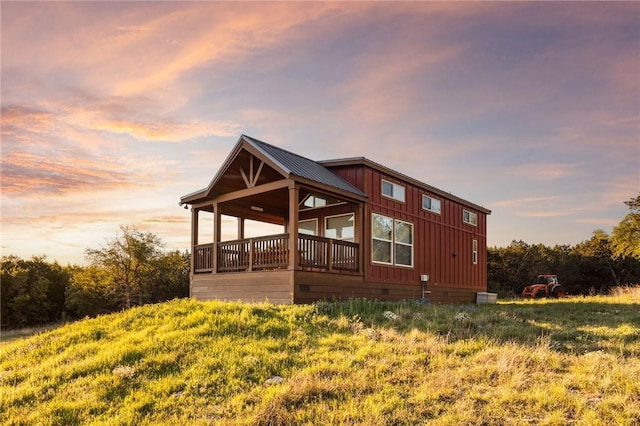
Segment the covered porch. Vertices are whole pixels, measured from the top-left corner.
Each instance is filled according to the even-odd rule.
[[[243,135],[208,187],[182,197],[179,205],[191,208],[191,296],[199,299],[248,300],[271,300],[280,303],[294,303],[296,288],[306,289],[305,284],[297,281],[326,277],[326,281],[338,285],[343,281],[363,281],[363,238],[364,210],[367,197],[363,192],[315,162]]]
[[[258,302],[267,300],[274,303],[296,303],[310,297],[325,297],[313,294],[319,282],[332,288],[356,287],[363,282],[363,253],[361,248],[364,205],[351,201],[314,208],[305,207],[305,200],[312,199],[316,202],[321,196],[315,190],[294,185],[292,190],[288,187],[273,191],[269,195],[259,194],[222,203],[195,207],[192,211],[192,253],[191,296],[201,300],[216,299]],[[267,223],[270,230],[283,229],[282,233],[245,237],[256,232],[252,227]],[[235,221],[235,238],[229,238],[229,228],[223,233],[221,224],[225,222],[228,228]],[[200,225],[205,223],[207,229],[200,233]],[[278,199],[282,208],[279,215],[273,213],[278,211]],[[260,209],[250,207],[260,205]]]

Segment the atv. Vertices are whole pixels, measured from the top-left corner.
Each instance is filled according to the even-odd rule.
[[[521,296],[524,298],[539,298],[543,297],[552,298],[560,298],[566,296],[566,292],[559,283],[556,275],[546,274],[544,275],[538,275],[534,284],[526,286],[522,292]]]

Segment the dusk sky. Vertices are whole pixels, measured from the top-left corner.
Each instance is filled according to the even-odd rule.
[[[206,187],[242,133],[316,160],[362,156],[492,210],[488,220],[488,246],[506,246],[513,240],[551,245],[580,243],[599,228],[609,232],[629,211],[623,203],[640,191],[640,3],[382,2],[258,2],[1,2],[2,255],[47,255],[48,260],[84,264],[84,249],[102,247],[124,224],[157,234],[169,249],[188,250],[190,238],[190,212],[177,206],[181,196]]]

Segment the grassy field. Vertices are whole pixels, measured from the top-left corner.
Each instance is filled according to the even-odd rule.
[[[0,423],[4,425],[140,425],[149,424],[194,425],[313,425],[324,424],[349,425],[640,425],[640,290],[619,291],[616,296],[521,302],[502,302],[496,305],[464,306],[419,305],[412,302],[387,303],[358,300],[338,304],[322,303],[311,306],[280,306],[179,300],[86,320],[0,344]]]

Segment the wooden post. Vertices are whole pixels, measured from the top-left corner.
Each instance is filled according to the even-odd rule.
[[[365,241],[365,235],[367,235],[365,226],[367,225],[367,221],[365,220],[364,209],[364,203],[358,203],[357,209],[355,213],[354,234],[354,241],[358,243],[359,247],[358,253],[357,264],[358,272],[363,273],[364,271],[364,264],[365,248],[367,245],[367,241]]]
[[[217,273],[218,247],[221,237],[221,214],[219,206],[215,202],[212,207],[213,213],[213,241],[211,265],[212,265],[212,272],[213,274]]]
[[[192,207],[191,214],[192,218],[191,219],[191,259],[190,263],[191,273],[193,276],[195,269],[195,257],[196,253],[195,246],[198,245],[198,209]]]
[[[328,254],[327,252],[328,271],[333,271],[333,267],[334,259],[333,254],[334,250],[333,239],[329,239],[328,242],[327,246]]]
[[[242,217],[238,217],[237,220],[237,227],[238,225],[237,231],[238,239],[241,240],[245,238],[244,233],[245,235],[245,219]]]
[[[298,234],[298,218],[299,186],[292,182],[289,187],[289,208],[288,223],[289,245],[288,249],[289,255],[289,265],[288,269],[293,270],[297,269],[299,261]]]

